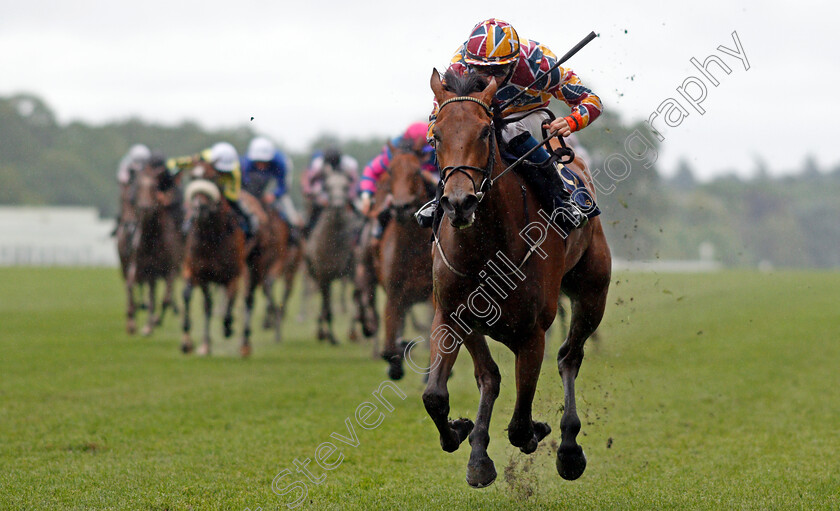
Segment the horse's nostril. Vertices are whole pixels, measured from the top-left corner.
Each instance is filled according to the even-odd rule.
[[[450,201],[449,197],[444,195],[440,200],[440,205],[443,209],[444,211],[448,212],[452,212],[454,209]]]
[[[478,197],[473,194],[469,194],[463,201],[463,209],[467,214],[471,214],[477,207],[479,203]]]

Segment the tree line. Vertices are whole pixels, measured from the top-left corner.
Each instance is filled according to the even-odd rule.
[[[709,182],[699,182],[688,161],[682,161],[669,179],[662,176],[657,164],[646,166],[644,161],[631,159],[630,173],[616,185],[615,192],[598,195],[604,227],[615,256],[626,259],[695,259],[701,243],[712,243],[716,258],[729,266],[752,266],[764,261],[779,266],[840,267],[840,200],[840,164],[832,169],[819,169],[812,158],[807,158],[798,172],[784,177],[770,177],[763,162],[758,161],[750,179],[740,179],[734,171]],[[118,188],[115,178],[116,164],[132,143],[143,143],[170,156],[197,151],[223,139],[243,152],[256,133],[248,126],[209,131],[195,122],[186,121],[173,127],[132,119],[91,126],[85,122],[58,123],[52,110],[43,100],[29,93],[0,98],[0,205],[93,205],[105,216],[115,216],[118,205]],[[647,133],[642,122],[626,122],[607,111],[595,124],[578,135],[591,156],[590,167],[601,170],[608,155],[624,151],[624,141],[636,130]],[[299,176],[314,151],[334,142],[364,165],[384,146],[385,136],[346,140],[326,133],[312,142],[305,152],[287,152],[294,164],[292,197],[300,205]]]

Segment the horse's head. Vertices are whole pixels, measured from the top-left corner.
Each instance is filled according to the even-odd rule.
[[[215,215],[220,210],[221,197],[221,193],[217,185],[212,181],[205,179],[193,179],[186,188],[185,193],[185,201],[190,211],[190,216],[197,219],[200,222],[204,222]]]
[[[389,141],[388,146],[391,153],[389,168],[391,193],[393,198],[391,205],[395,217],[398,222],[405,222],[413,219],[412,212],[424,201],[426,192],[423,178],[421,174],[422,170],[421,156],[425,140],[419,139],[415,144],[409,147],[394,147]]]
[[[135,180],[135,207],[139,216],[144,217],[150,215],[164,206],[164,192],[161,191],[161,185],[166,169],[161,166],[146,165],[141,171],[137,173]]]
[[[350,189],[352,185],[350,177],[345,173],[337,170],[333,170],[328,164],[325,180],[324,178],[324,188],[327,194],[328,202],[328,206],[332,208],[344,208],[349,204],[350,198]]]
[[[472,225],[476,208],[487,189],[497,154],[491,105],[498,86],[494,78],[487,82],[476,74],[460,75],[449,70],[445,76],[445,86],[435,69],[431,78],[431,86],[439,108],[433,132],[437,157],[444,186],[440,204],[452,225],[458,228],[465,228]]]

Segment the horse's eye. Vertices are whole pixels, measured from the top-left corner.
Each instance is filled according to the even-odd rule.
[[[482,140],[486,140],[490,135],[490,127],[485,127],[481,132],[480,137]]]

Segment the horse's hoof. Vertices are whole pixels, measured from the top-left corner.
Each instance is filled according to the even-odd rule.
[[[142,330],[141,333],[142,336],[147,337],[151,336],[153,330],[152,326],[148,325],[145,325]]]
[[[252,349],[250,345],[242,345],[240,349],[240,353],[243,358],[247,358],[251,355]]]
[[[126,326],[126,330],[129,335],[134,335],[136,331],[136,325],[134,321],[133,320],[129,320]]]
[[[388,375],[391,380],[398,380],[402,379],[404,375],[404,371],[401,360],[391,360],[390,365],[388,371]]]
[[[441,442],[441,446],[445,452],[453,452],[457,450],[461,443],[467,438],[474,427],[474,424],[472,420],[465,418],[460,418],[458,419],[449,421],[449,426],[455,434],[457,438],[456,443],[450,445],[444,443],[442,438]]]
[[[210,349],[209,344],[205,343],[203,343],[199,348],[196,353],[201,356],[206,356],[210,355]]]
[[[181,350],[184,354],[188,354],[192,352],[193,350],[193,344],[190,342],[182,342],[181,346]]]
[[[586,458],[580,445],[574,445],[566,449],[561,445],[557,453],[557,469],[559,474],[563,479],[570,480],[576,480],[582,475],[586,467]]]
[[[471,462],[468,464],[466,480],[469,485],[474,488],[484,488],[489,486],[495,481],[497,474],[493,461],[488,457],[487,457],[476,463]]]

